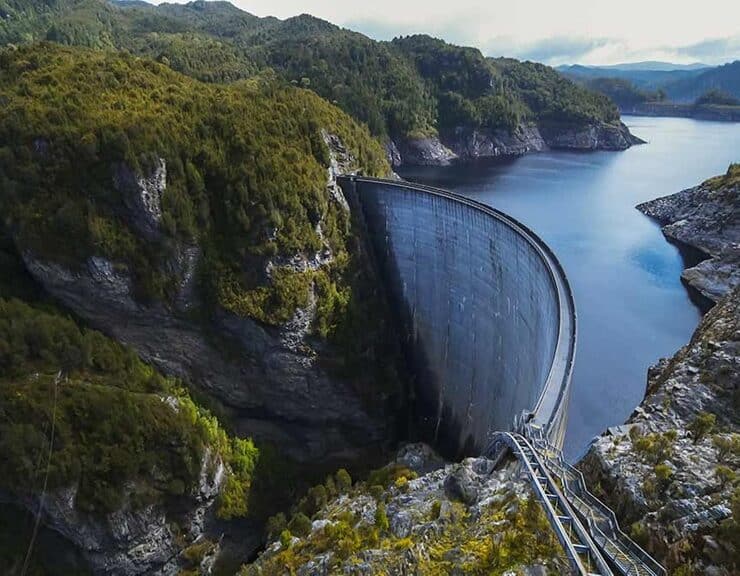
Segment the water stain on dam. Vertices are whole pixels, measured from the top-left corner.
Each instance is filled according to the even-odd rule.
[[[473,454],[483,449],[494,431],[512,429],[515,419],[525,411],[532,412],[534,420],[546,428],[553,442],[562,443],[575,343],[575,307],[565,276],[551,252],[532,232],[498,211],[451,193],[405,183],[346,177],[340,183],[356,214],[360,214],[377,270],[400,324],[403,344],[414,380],[416,423],[423,437],[449,455]]]

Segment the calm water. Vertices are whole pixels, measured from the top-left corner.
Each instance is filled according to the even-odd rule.
[[[644,396],[647,368],[661,357],[669,356],[688,341],[700,318],[700,311],[692,304],[679,278],[684,265],[676,248],[666,242],[657,225],[633,208],[640,202],[682,190],[726,170],[731,161],[740,161],[740,124],[705,122],[688,119],[625,117],[633,133],[649,142],[622,152],[569,153],[551,152],[532,155],[504,163],[483,163],[463,166],[403,169],[400,175],[409,180],[450,189],[505,211],[533,229],[553,248],[564,266],[574,291],[579,319],[579,336],[565,449],[569,459],[581,455],[592,438],[608,426],[623,423]]]

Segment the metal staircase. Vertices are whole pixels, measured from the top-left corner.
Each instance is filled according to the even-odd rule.
[[[575,573],[584,576],[610,576],[617,574],[624,576],[666,576],[666,570],[620,530],[613,512],[588,491],[582,474],[563,459],[561,452],[547,441],[541,429],[531,424],[526,424],[520,427],[524,433],[496,432],[484,455],[498,462],[508,451],[517,457],[529,479],[536,496],[541,503]]]
[[[621,530],[613,511],[589,491],[584,478],[580,471],[565,461],[560,450],[552,446],[545,437],[541,428],[528,424],[524,428],[525,433],[534,447],[543,457],[545,465],[553,476],[556,477],[566,497],[573,506],[581,520],[588,526],[589,532],[596,544],[618,572],[624,576],[666,576],[665,569]]]

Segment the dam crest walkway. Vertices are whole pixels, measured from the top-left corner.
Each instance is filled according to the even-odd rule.
[[[666,576],[666,570],[645,551],[621,531],[613,511],[590,492],[580,471],[565,461],[560,450],[555,447],[547,440],[542,428],[532,424],[525,424],[518,427],[520,432],[496,432],[483,455],[499,463],[509,453],[516,457],[536,496],[544,508],[546,515],[564,550],[574,573],[583,576]]]

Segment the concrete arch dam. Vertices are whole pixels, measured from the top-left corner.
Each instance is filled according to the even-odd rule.
[[[393,311],[399,319],[402,341],[414,380],[415,412],[423,434],[449,453],[479,454],[485,449],[494,431],[514,429],[524,414],[530,423],[540,426],[551,443],[561,447],[564,434],[571,373],[575,351],[576,321],[574,301],[565,274],[551,250],[526,227],[495,209],[450,192],[408,183],[346,176],[339,182],[365,235]]]

